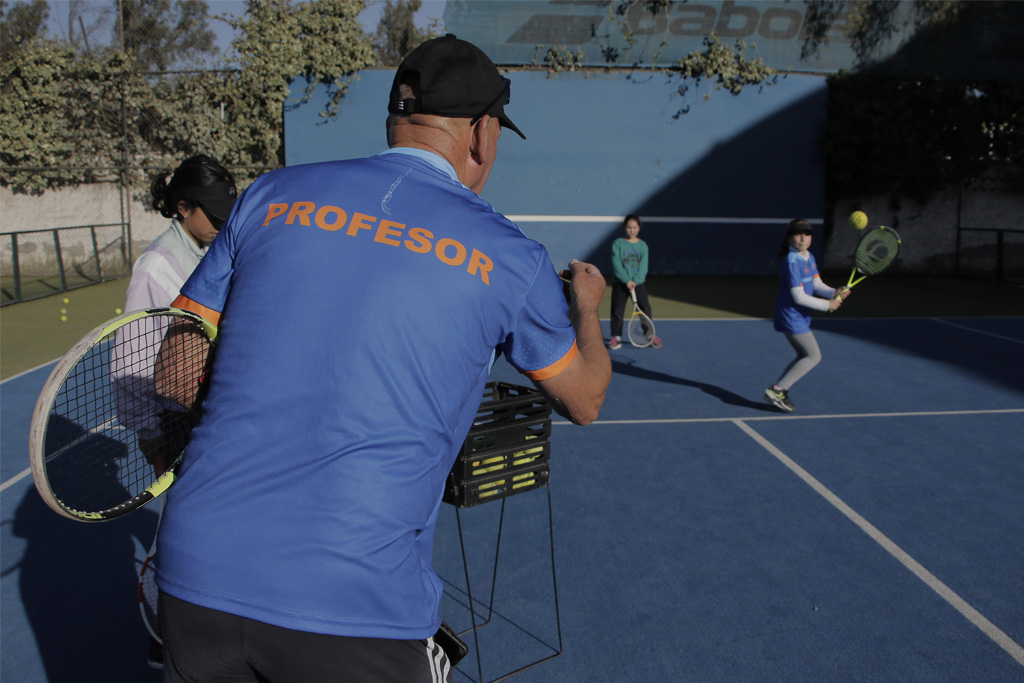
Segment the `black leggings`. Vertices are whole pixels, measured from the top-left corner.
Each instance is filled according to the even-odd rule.
[[[611,292],[611,337],[621,337],[624,319],[624,309],[627,305],[631,305],[631,299],[627,285],[619,282],[613,282]],[[638,284],[635,289],[638,305],[645,314],[653,320],[653,315],[644,283]]]
[[[432,638],[420,640],[396,640],[325,635],[287,629],[185,602],[160,592],[159,609],[165,648],[164,683],[427,683],[451,680],[451,668],[448,658]]]

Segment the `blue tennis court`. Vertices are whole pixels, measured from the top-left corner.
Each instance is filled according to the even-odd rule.
[[[459,511],[442,508],[434,563],[446,584],[444,616],[459,631],[470,627],[460,526],[478,621],[493,609],[478,638],[454,680],[478,680],[477,652],[485,681],[561,651],[561,655],[517,674],[512,681],[618,681],[795,682],[848,681],[1024,681],[1024,317],[881,319],[835,318],[814,322],[825,361],[792,389],[795,414],[780,414],[761,400],[761,391],[776,379],[792,352],[768,320],[658,320],[663,350],[624,348],[612,352],[614,376],[599,422],[582,429],[557,420],[552,428],[551,486]],[[88,525],[62,519],[43,505],[28,476],[27,439],[32,406],[51,365],[9,379],[2,384],[2,679],[18,683],[160,681],[160,674],[145,667],[146,637],[136,602],[133,560],[145,555],[155,517],[149,510],[116,522]],[[493,379],[524,383],[508,366],[498,364]],[[553,526],[555,578],[553,582],[547,494]]]

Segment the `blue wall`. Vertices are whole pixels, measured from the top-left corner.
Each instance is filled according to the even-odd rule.
[[[498,161],[482,196],[498,210],[513,218],[527,234],[546,244],[556,265],[575,257],[595,262],[607,270],[607,254],[625,213],[637,213],[646,220],[641,235],[652,248],[652,274],[774,274],[773,259],[786,223],[795,216],[816,220],[815,250],[820,258],[824,178],[816,144],[826,112],[826,83],[820,76],[791,75],[770,86],[749,87],[737,96],[692,81],[686,95],[678,95],[678,79],[661,73],[633,71],[555,74],[533,70],[508,73],[512,81],[511,102],[505,110],[527,137],[526,141],[507,131],[500,140]],[[393,70],[363,71],[343,102],[339,116],[331,121],[320,116],[326,96],[319,90],[311,102],[285,113],[286,164],[370,155],[385,148],[386,102]]]

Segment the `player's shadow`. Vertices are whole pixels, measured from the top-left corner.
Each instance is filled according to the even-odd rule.
[[[48,507],[34,488],[28,488],[15,513],[11,534],[20,540],[11,545],[20,546],[20,560],[12,564],[7,558],[19,551],[5,547],[4,576],[17,571],[24,614],[31,628],[48,683],[97,683],[115,680],[159,681],[159,674],[145,666],[147,635],[138,609],[136,556],[138,547],[147,548],[155,528],[155,513],[145,510],[111,522],[83,523],[64,518]],[[105,470],[112,478],[117,469],[112,465]],[[58,422],[57,429],[74,429]],[[118,485],[107,481],[108,489]],[[53,415],[51,421],[63,419]]]
[[[612,368],[614,373],[630,376],[646,380],[669,383],[698,389],[726,404],[738,406],[766,412],[777,412],[776,409],[762,402],[753,401],[715,385],[675,376],[666,373],[637,366],[634,360],[625,361],[612,359]]]

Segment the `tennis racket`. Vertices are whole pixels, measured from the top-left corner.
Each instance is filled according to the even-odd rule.
[[[655,336],[655,327],[653,322],[640,308],[637,301],[635,290],[630,290],[630,294],[633,302],[634,309],[627,327],[627,333],[630,341],[635,347],[643,348],[652,344]]]
[[[873,229],[861,238],[855,251],[854,258],[855,264],[846,287],[851,288],[869,276],[879,274],[895,261],[901,246],[901,241],[897,231],[883,225]],[[841,296],[837,290],[836,297]]]
[[[173,485],[183,452],[198,418],[217,328],[196,315],[180,309],[160,308],[132,312],[114,319],[87,334],[57,362],[38,399],[31,423],[29,453],[34,483],[47,505],[69,519],[94,522],[114,519],[142,507]]]
[[[162,644],[162,636],[160,628],[158,606],[158,589],[156,583],[156,573],[157,569],[155,560],[159,525],[150,549],[140,569],[138,587],[138,601],[142,618],[148,632],[158,643]]]

